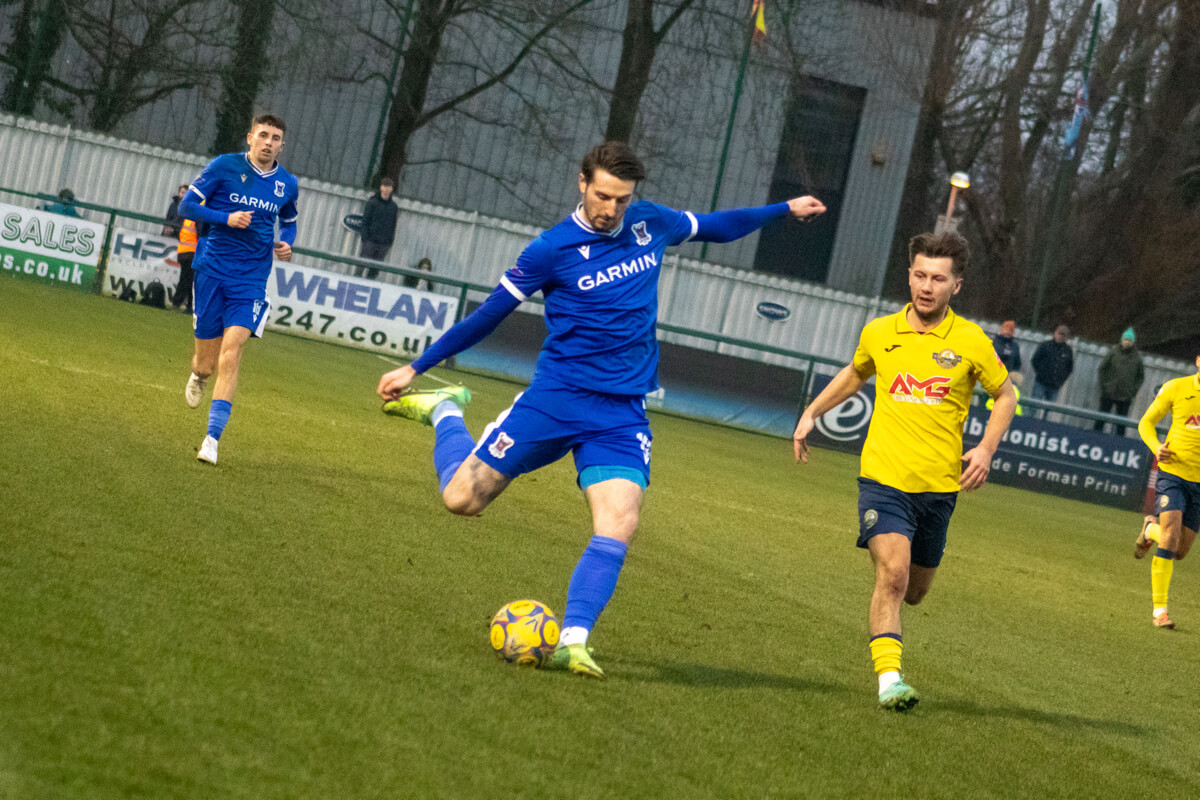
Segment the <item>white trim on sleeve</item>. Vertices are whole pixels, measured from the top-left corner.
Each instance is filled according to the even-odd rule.
[[[207,199],[206,195],[200,190],[195,187],[194,185],[190,185],[188,190],[197,193],[201,197],[203,201],[206,201]]]
[[[500,281],[500,285],[503,287],[520,302],[527,300],[527,296],[518,289],[507,276],[503,276]]]
[[[698,232],[698,221],[692,212],[688,211],[683,212],[690,222],[691,226],[691,232],[680,244],[690,241]]]

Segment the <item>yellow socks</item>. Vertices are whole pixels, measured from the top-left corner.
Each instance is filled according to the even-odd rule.
[[[1156,551],[1151,564],[1152,599],[1155,616],[1166,610],[1168,603],[1168,592],[1173,571],[1174,557],[1174,552],[1159,547]]]
[[[884,633],[872,637],[869,641],[869,646],[876,674],[879,676],[881,693],[889,685],[900,679],[901,658],[903,645],[899,634],[891,633]]]

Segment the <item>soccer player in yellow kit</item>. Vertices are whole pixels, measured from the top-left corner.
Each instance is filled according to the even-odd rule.
[[[954,232],[914,236],[909,245],[911,302],[900,312],[870,321],[863,329],[854,358],[806,408],[794,432],[795,459],[808,462],[807,438],[818,418],[857,392],[871,375],[876,375],[876,404],[862,453],[859,483],[859,547],[869,550],[874,566],[875,584],[869,610],[870,651],[879,681],[879,703],[883,708],[903,711],[918,703],[918,694],[900,675],[902,646],[900,616],[902,603],[918,604],[928,592],[944,551],[949,520],[959,491],[979,488],[987,479],[993,455],[1014,415],[1017,399],[1009,377],[982,328],[950,311],[949,300],[960,290],[970,254],[965,240]],[[982,384],[995,401],[981,443],[963,454],[962,434],[976,381]]]
[[[1157,545],[1151,568],[1152,610],[1153,625],[1169,630],[1175,627],[1167,612],[1169,586],[1175,561],[1182,560],[1190,549],[1200,526],[1200,356],[1196,357],[1197,374],[1178,378],[1165,383],[1141,419],[1138,430],[1144,442],[1156,456],[1159,470],[1155,488],[1157,493],[1155,509],[1157,516],[1146,516],[1135,546],[1135,558],[1143,558],[1152,545]],[[1156,425],[1169,412],[1173,417],[1165,442],[1158,442]]]

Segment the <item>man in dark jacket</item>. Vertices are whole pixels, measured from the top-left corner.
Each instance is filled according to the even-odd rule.
[[[1067,380],[1073,370],[1073,351],[1067,342],[1070,334],[1069,329],[1066,325],[1059,325],[1055,330],[1052,339],[1042,342],[1036,350],[1031,362],[1035,373],[1035,380],[1031,397],[1056,403],[1060,389]]]
[[[394,183],[391,178],[383,177],[380,182],[379,191],[368,199],[364,207],[362,227],[360,233],[362,241],[360,253],[360,258],[384,261],[393,243],[398,216],[398,207],[392,198]],[[355,268],[355,275],[374,279],[378,274],[378,269],[359,266]]]
[[[1145,373],[1143,361],[1135,346],[1135,334],[1133,329],[1129,327],[1122,335],[1119,347],[1113,349],[1104,358],[1099,368],[1100,412],[1107,413],[1111,411],[1120,416],[1127,416],[1130,406],[1144,380]],[[1114,425],[1114,432],[1119,436],[1125,436],[1125,425]],[[1097,432],[1103,430],[1105,423],[1097,419],[1094,428]]]
[[[1000,331],[993,339],[993,346],[998,357],[1010,373],[1019,372],[1021,367],[1021,357],[1019,345],[1015,338],[1015,321],[1010,320],[1002,323]]]

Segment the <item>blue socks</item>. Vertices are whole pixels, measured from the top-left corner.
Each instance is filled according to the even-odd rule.
[[[433,455],[435,468],[438,474],[440,489],[444,490],[460,466],[473,451],[475,443],[466,427],[460,411],[459,415],[447,414],[441,417],[435,425],[435,443]]]
[[[569,584],[566,607],[562,624],[563,628],[580,627],[590,631],[604,608],[613,595],[625,558],[628,546],[619,540],[594,534],[582,555],[573,573]]]
[[[214,399],[211,404],[208,424],[207,435],[216,440],[219,440],[231,414],[231,404],[229,401]]]

